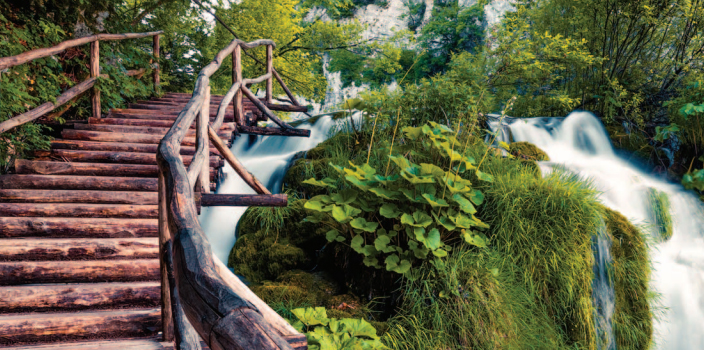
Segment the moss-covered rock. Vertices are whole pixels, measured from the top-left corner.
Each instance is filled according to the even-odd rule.
[[[534,161],[548,161],[549,159],[548,155],[542,150],[533,144],[528,142],[514,142],[509,145],[509,152],[514,156],[520,159],[524,159]]]
[[[613,271],[615,298],[615,308],[613,318],[613,326],[617,348],[621,350],[644,350],[650,348],[652,341],[652,312],[650,308],[651,297],[649,291],[649,283],[651,271],[648,254],[648,247],[644,235],[622,215],[615,211],[604,208],[607,231],[612,239],[611,252],[613,260]]]
[[[648,192],[648,202],[650,206],[650,218],[662,239],[667,240],[671,238],[673,233],[673,224],[670,209],[670,202],[667,194],[652,188]]]

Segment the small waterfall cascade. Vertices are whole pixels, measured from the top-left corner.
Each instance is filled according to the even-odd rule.
[[[652,290],[660,295],[655,311],[654,332],[655,348],[673,350],[704,349],[704,206],[693,194],[686,191],[678,184],[669,183],[648,175],[635,165],[618,157],[615,153],[605,129],[599,120],[590,112],[574,112],[563,118],[504,118],[499,126],[499,117],[492,117],[491,128],[495,130],[501,128],[500,138],[504,141],[526,141],[536,145],[548,154],[550,161],[541,162],[542,171],[548,171],[554,166],[560,166],[584,178],[589,178],[600,194],[600,201],[608,207],[621,213],[633,223],[649,230],[648,234],[652,235],[650,255],[653,269],[651,284]],[[652,221],[648,193],[652,188],[664,193],[669,197],[673,226],[673,236],[667,241],[660,240]],[[610,291],[601,291],[601,267],[595,267],[595,300],[601,312],[613,312],[613,288],[609,286]],[[608,242],[600,242],[597,235],[595,249],[598,264],[602,254],[608,251]],[[602,298],[611,298],[610,304]]]
[[[616,350],[616,346],[612,324],[612,319],[615,306],[614,301],[615,301],[613,281],[610,275],[609,270],[612,265],[611,248],[611,243],[606,230],[604,222],[592,240],[592,249],[595,260],[593,269],[594,273],[594,279],[592,285],[593,290],[592,295],[595,308],[595,320],[599,349],[604,350]]]
[[[323,115],[311,122],[304,122],[297,128],[311,129],[311,137],[256,136],[241,136],[232,144],[231,149],[233,153],[243,165],[273,193],[280,193],[284,177],[289,165],[296,153],[309,150],[325,140],[334,132],[345,125],[349,118],[335,120],[329,115]],[[211,245],[213,252],[223,263],[227,264],[229,254],[235,243],[235,229],[240,218],[248,207],[204,207],[199,218],[200,223]],[[216,192],[222,194],[257,194],[239,176],[227,162],[223,168],[224,178],[220,183]],[[353,120],[359,117],[353,116]]]

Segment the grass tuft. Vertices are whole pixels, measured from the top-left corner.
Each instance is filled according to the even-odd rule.
[[[667,194],[651,187],[648,192],[648,200],[651,211],[650,215],[653,223],[657,229],[662,240],[667,240],[671,238],[673,234],[673,225],[671,216],[669,199]]]

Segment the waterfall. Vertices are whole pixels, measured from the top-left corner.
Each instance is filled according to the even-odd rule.
[[[659,303],[665,308],[655,316],[654,337],[657,349],[704,349],[704,205],[692,194],[684,190],[680,185],[666,182],[649,175],[633,164],[618,157],[615,153],[603,125],[593,114],[586,112],[574,112],[565,118],[533,118],[527,119],[507,118],[503,120],[503,141],[525,141],[533,143],[548,154],[550,161],[540,163],[545,172],[557,165],[591,180],[600,194],[599,198],[604,205],[621,213],[636,225],[644,225],[653,237],[657,237],[656,228],[646,226],[651,223],[651,210],[648,199],[648,190],[653,189],[663,192],[669,197],[673,222],[673,237],[666,241],[655,239],[651,247],[650,256],[653,266],[651,288],[660,295]],[[613,293],[598,291],[594,299],[610,297],[613,305]],[[595,243],[597,260],[602,248],[601,243]],[[495,116],[492,127],[495,131],[498,123]]]
[[[311,137],[257,136],[251,136],[243,135],[236,139],[231,148],[232,152],[249,171],[265,185],[273,193],[280,193],[284,176],[292,159],[298,152],[309,150],[326,139],[333,132],[349,119],[334,120],[331,115],[323,115],[312,123],[304,122],[298,127],[311,130]],[[246,207],[204,207],[199,218],[200,223],[211,245],[214,255],[227,265],[229,254],[234,245],[236,239],[235,228]],[[256,194],[243,180],[227,162],[223,168],[223,179],[219,184],[216,192],[222,194]]]
[[[594,273],[594,279],[592,284],[593,290],[592,294],[595,310],[595,322],[597,329],[597,336],[599,349],[606,350],[615,350],[616,346],[612,324],[612,319],[615,306],[615,301],[613,281],[609,273],[609,269],[612,263],[611,252],[611,243],[606,231],[605,223],[602,220],[602,225],[596,235],[593,237],[592,248],[594,255],[595,261],[593,269]]]

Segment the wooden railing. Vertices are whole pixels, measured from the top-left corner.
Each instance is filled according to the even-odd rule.
[[[216,133],[223,122],[226,108],[233,100],[236,126],[239,130],[254,134],[269,134],[289,136],[309,136],[309,131],[296,129],[279,119],[271,110],[303,110],[281,80],[277,79],[292,102],[292,107],[272,104],[274,70],[272,53],[275,45],[272,40],[258,40],[248,43],[235,39],[213,59],[198,75],[192,97],[158,146],[157,159],[159,170],[159,226],[162,275],[162,318],[165,341],[175,340],[176,349],[200,349],[198,335],[212,349],[307,349],[306,338],[257,297],[212,254],[211,248],[197,218],[200,206],[216,205],[239,206],[248,205],[271,206],[287,206],[287,195],[274,195],[240,164]],[[223,195],[209,194],[209,171],[207,162],[210,152],[209,141],[258,195]],[[233,85],[221,101],[214,121],[209,126],[210,78],[230,54],[233,58]],[[266,45],[267,53],[267,73],[253,79],[242,79],[241,51]],[[180,144],[195,120],[197,130],[196,135],[197,151],[187,170],[180,156]],[[280,128],[263,128],[256,126],[256,121],[246,117],[242,102],[243,95],[251,100],[266,118],[277,124]],[[262,102],[249,90],[248,85],[266,82],[266,98]]]
[[[94,87],[98,77],[107,77],[100,74],[99,49],[99,41],[106,41],[141,38],[153,36],[153,55],[155,60],[159,59],[159,36],[163,31],[156,32],[113,34],[101,34],[65,41],[53,47],[36,49],[15,56],[0,58],[0,71],[41,58],[48,57],[64,51],[69,48],[89,43],[91,44],[90,61],[90,78],[72,87],[57,97],[55,103],[47,102],[31,110],[0,123],[0,134],[15,127],[36,119],[46,114],[77,97],[93,87],[91,99],[93,117],[100,118],[101,114],[100,91]],[[155,91],[158,91],[160,82],[158,62],[155,62],[154,75],[153,75]],[[141,77],[145,72],[145,68],[126,72],[128,76],[136,76]]]

